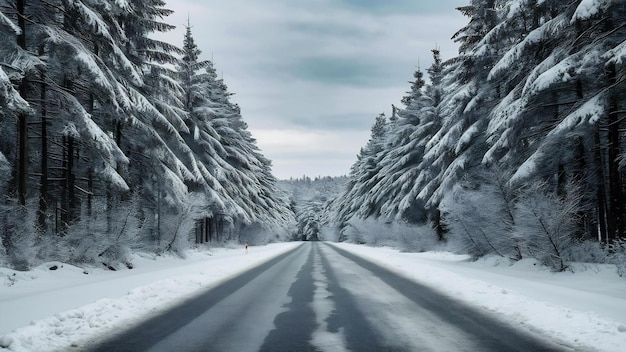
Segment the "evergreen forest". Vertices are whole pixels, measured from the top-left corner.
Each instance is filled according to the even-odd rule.
[[[444,61],[438,48],[432,50],[433,64],[424,71],[417,69],[401,107],[393,107],[391,116],[378,115],[372,126],[370,139],[360,152],[350,171],[348,183],[343,193],[333,201],[327,214],[327,223],[339,228],[340,239],[371,243],[391,243],[417,250],[428,250],[444,242],[476,259],[489,254],[513,259],[534,258],[557,271],[565,270],[571,261],[611,261],[623,265],[625,257],[626,215],[625,179],[626,134],[626,2],[619,0],[518,0],[471,0],[468,5],[457,9],[469,20],[452,38],[459,46],[459,55]]]
[[[24,270],[46,260],[114,266],[127,264],[131,251],[176,252],[204,243],[262,243],[291,240],[328,240],[399,246],[416,252],[443,248],[478,258],[491,254],[515,260],[533,258],[556,271],[564,271],[572,261],[615,263],[626,274],[626,0],[470,0],[458,9],[468,20],[451,39],[459,45],[458,55],[445,59],[437,46],[432,51],[433,65],[414,72],[400,106],[393,106],[391,113],[375,116],[369,141],[362,147],[346,177],[279,181],[272,175],[271,162],[260,151],[223,79],[219,79],[213,61],[202,60],[189,23],[179,45],[156,40],[153,35],[173,29],[165,20],[170,13],[163,0],[0,0],[0,173],[0,265]]]
[[[293,214],[271,171],[271,163],[259,150],[223,80],[218,78],[213,62],[199,60],[200,50],[195,43],[189,25],[181,47],[154,39],[154,34],[173,29],[164,19],[171,13],[162,0],[111,1],[70,0],[48,1],[10,0],[0,2],[0,170],[0,237],[0,264],[24,270],[43,260],[58,260],[71,263],[103,264],[112,267],[126,263],[130,252],[137,249],[158,253],[169,251],[177,252],[194,244],[209,242],[246,241],[261,243],[284,239],[293,220]]]

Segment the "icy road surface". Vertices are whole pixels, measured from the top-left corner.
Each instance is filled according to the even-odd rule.
[[[170,310],[108,340],[89,346],[87,350],[106,351],[396,351],[564,351],[569,349],[527,331],[517,331],[493,317],[463,305],[413,281],[408,280],[372,263],[326,243],[305,243],[295,249],[228,281]]]

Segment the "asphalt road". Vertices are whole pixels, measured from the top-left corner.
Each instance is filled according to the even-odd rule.
[[[90,347],[89,351],[242,351],[499,351],[566,351],[564,347],[525,332],[517,331],[485,313],[468,307],[444,296],[427,287],[401,277],[388,270],[328,244],[314,242],[305,244],[210,290],[185,303],[95,346]]]

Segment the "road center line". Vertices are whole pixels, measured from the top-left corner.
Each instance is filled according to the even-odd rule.
[[[314,259],[312,276],[314,281],[314,298],[311,304],[316,316],[317,328],[313,333],[311,343],[316,347],[324,351],[338,351],[336,352],[348,351],[346,344],[346,340],[343,327],[340,327],[336,332],[330,331],[328,321],[332,313],[336,309],[336,305],[332,299],[332,294],[328,289],[328,280],[323,267],[318,246],[313,246],[314,252]]]

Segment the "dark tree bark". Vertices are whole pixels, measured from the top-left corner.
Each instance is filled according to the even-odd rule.
[[[597,219],[592,215],[596,212],[590,205],[594,203],[595,197],[593,191],[596,188],[590,184],[589,164],[590,156],[587,150],[587,144],[584,137],[577,137],[574,151],[572,179],[582,196],[582,205],[577,212],[578,224],[578,230],[575,236],[580,240],[598,239],[598,226]]]
[[[208,217],[207,216],[206,221],[207,240],[207,242],[211,242],[213,239],[213,229],[212,222],[213,224],[212,218]]]
[[[203,219],[201,219],[195,221],[195,244],[199,244],[203,243],[204,238]]]
[[[75,193],[74,157],[75,149],[75,145],[74,138],[70,136],[64,136],[63,139],[64,152],[63,163],[63,182],[61,198],[61,225],[59,232],[61,235],[65,234],[68,227],[75,219],[76,198]]]
[[[28,166],[27,149],[27,141],[28,137],[27,128],[27,115],[24,113],[20,113],[18,117],[18,132],[19,136],[18,155],[17,190],[19,203],[24,207],[26,203],[27,183],[27,170]],[[25,0],[17,0],[16,5],[18,20],[18,26],[20,29],[20,33],[17,37],[17,43],[21,49],[26,50],[26,25]],[[19,88],[21,97],[25,98],[27,90],[27,81],[24,77]]]
[[[608,235],[610,240],[620,237],[624,234],[624,209],[621,172],[619,166],[620,144],[620,133],[619,129],[620,125],[618,110],[618,104],[614,94],[609,98],[608,127],[608,164],[609,186],[609,192],[610,200],[609,205],[608,228]],[[617,81],[616,69],[615,64],[609,64],[607,68],[608,82],[610,86],[614,86]]]
[[[68,225],[75,221],[76,215],[76,192],[74,163],[75,149],[75,142],[73,137],[68,137],[67,140],[68,144],[67,147],[68,169],[67,176],[67,180],[68,202],[67,207]]]
[[[38,226],[41,232],[45,234],[47,230],[46,220],[48,211],[48,192],[49,188],[48,175],[48,152],[47,111],[46,98],[47,88],[45,82],[45,72],[42,72],[41,77],[42,82],[40,90],[41,106],[41,132],[41,159],[40,164],[41,170],[39,199],[38,222]]]
[[[605,167],[605,163],[603,161],[603,150],[600,135],[600,126],[598,126],[594,134],[595,144],[595,164],[597,172],[597,219],[599,226],[599,233],[600,239],[604,241],[608,240],[608,236],[607,207]]]
[[[93,168],[90,166],[88,169],[88,177],[87,184],[89,193],[87,195],[87,215],[90,220],[91,220],[93,208],[93,194],[94,190],[93,181]]]
[[[445,226],[442,221],[441,212],[439,208],[435,208],[433,212],[432,217],[433,226],[436,232],[438,241],[444,241],[445,239],[445,234],[447,231]]]

